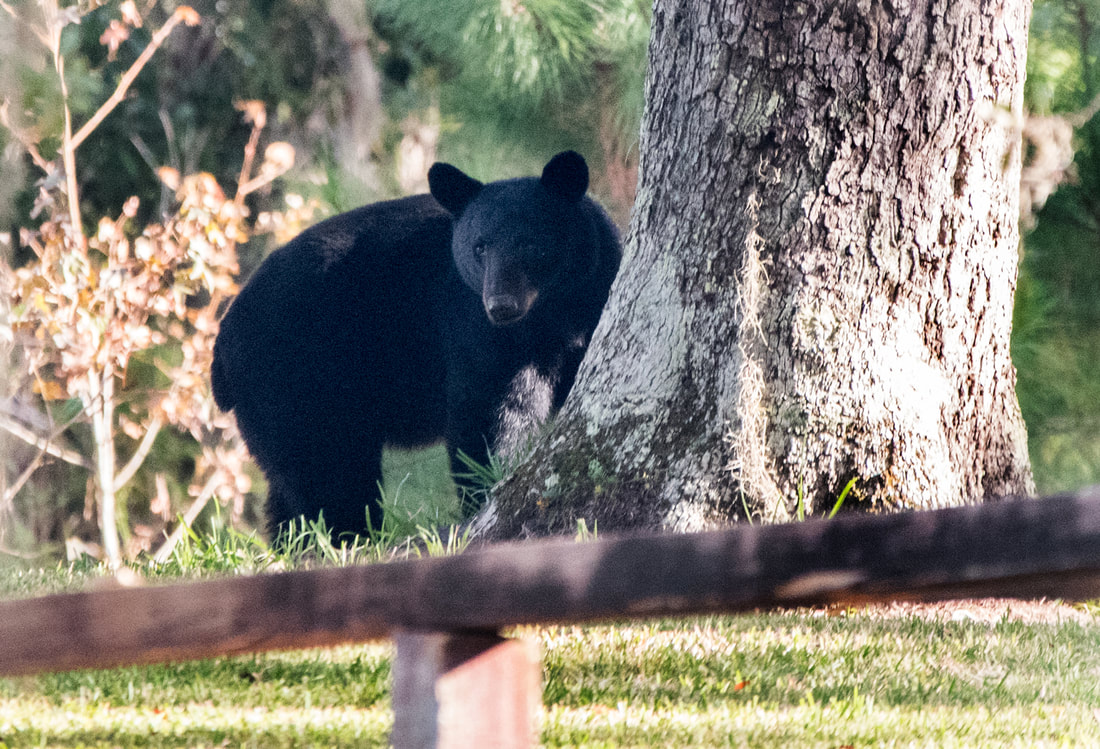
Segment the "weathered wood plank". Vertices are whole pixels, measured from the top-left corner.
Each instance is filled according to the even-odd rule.
[[[535,745],[538,707],[541,703],[541,668],[537,645],[527,641],[503,638],[493,633],[414,632],[402,630],[394,634],[397,650],[393,672],[393,703],[395,719],[391,742],[394,749],[495,747],[518,749]]]
[[[0,603],[0,675],[196,658],[266,650],[318,646],[388,637],[396,629],[435,631],[491,631],[516,623],[573,622],[750,610],[765,607],[890,600],[927,600],[986,595],[1080,598],[1100,596],[1100,489],[1072,495],[896,515],[853,515],[781,526],[746,526],[701,534],[607,537],[586,544],[560,539],[488,547],[457,556],[350,568],[272,574],[165,586],[79,593]]]

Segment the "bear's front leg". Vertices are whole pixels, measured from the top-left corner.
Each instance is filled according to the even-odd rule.
[[[506,383],[484,360],[475,363],[471,357],[452,357],[447,380],[447,407],[445,437],[452,473],[464,515],[471,515],[480,508],[488,488],[484,477],[479,477],[468,461],[480,466],[488,466],[490,462],[490,448],[496,436],[496,416]]]
[[[539,370],[535,365],[526,365],[507,378],[498,378],[494,383],[483,375],[477,388],[454,386],[450,393],[447,443],[455,481],[465,513],[472,513],[481,508],[488,488],[484,477],[479,477],[459,456],[460,452],[479,465],[489,466],[493,454],[509,462],[523,455],[552,411],[554,406],[556,375]]]

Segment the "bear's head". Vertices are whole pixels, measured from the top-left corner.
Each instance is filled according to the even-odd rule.
[[[500,327],[521,322],[547,298],[558,298],[568,306],[571,290],[590,276],[599,261],[599,241],[591,209],[585,205],[589,176],[584,158],[571,150],[557,155],[546,164],[541,176],[513,179],[483,184],[449,164],[435,163],[428,173],[431,195],[454,217],[452,247],[455,265],[466,285],[479,294],[489,320]]]

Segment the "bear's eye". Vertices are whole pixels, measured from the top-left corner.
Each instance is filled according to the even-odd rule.
[[[486,253],[486,243],[483,241],[479,241],[474,244],[473,249],[473,254],[476,259],[481,260],[483,259]]]

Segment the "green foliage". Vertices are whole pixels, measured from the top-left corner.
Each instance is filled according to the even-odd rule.
[[[193,527],[188,527],[182,539],[174,546],[166,562],[150,565],[146,573],[161,577],[199,576],[232,573],[251,573],[270,569],[283,561],[253,532],[244,532],[226,525],[218,513],[212,521],[206,533],[200,533]],[[292,552],[285,552],[284,558],[290,557]]]
[[[388,705],[391,649],[386,644],[303,653],[223,659],[152,667],[49,675],[21,683],[0,681],[0,741],[12,746],[34,745],[107,747],[130,746],[385,746],[390,720]]]
[[[530,0],[526,2],[500,2],[496,0],[450,0],[443,2],[380,0],[373,8],[377,25],[390,34],[416,41],[423,62],[434,62],[468,90],[478,86],[482,98],[490,96],[494,104],[520,109],[534,108],[549,98],[561,100],[583,80],[600,55],[597,26],[614,4],[613,0]]]
[[[93,560],[86,558],[71,563],[42,566],[31,563],[0,558],[0,599],[15,599],[78,591],[87,588],[97,580],[101,580],[107,573],[106,568]]]
[[[598,539],[598,523],[594,522],[591,530],[589,529],[587,521],[583,518],[578,518],[576,524],[576,531],[574,535],[574,540],[579,543],[593,541]]]
[[[462,451],[458,451],[457,458],[465,470],[456,474],[455,478],[464,481],[468,485],[461,487],[460,501],[464,516],[468,515],[483,506],[493,488],[511,474],[530,454],[534,447],[535,439],[529,438],[526,444],[513,455],[508,456],[490,452],[488,464],[481,464]]]
[[[848,496],[855,487],[858,480],[857,476],[850,479],[842,490],[833,506],[826,517],[830,519],[837,515],[843,507]]]
[[[470,509],[480,507],[491,490],[495,485],[501,482],[511,469],[508,461],[498,455],[491,453],[489,457],[489,463],[485,465],[479,463],[464,452],[459,451],[456,456],[466,469],[464,473],[458,473],[455,477],[466,482],[470,486],[462,488],[463,495],[461,499],[464,506]]]
[[[386,101],[413,112],[437,107],[442,119],[439,148],[441,158],[461,163],[470,174],[500,177],[533,172],[544,164],[548,153],[568,147],[583,151],[599,172],[602,161],[629,158],[636,141],[641,114],[650,6],[630,0],[533,0],[528,2],[488,0],[449,0],[441,4],[426,0],[378,0],[371,5],[373,21],[387,45],[382,67],[389,85]]]
[[[267,0],[263,2],[202,0],[192,4],[203,18],[201,25],[166,42],[164,52],[140,73],[131,94],[88,140],[81,151],[81,184],[87,214],[114,215],[132,194],[142,196],[145,210],[155,209],[162,187],[152,169],[167,165],[183,173],[209,171],[223,184],[233,184],[241,168],[243,150],[250,133],[234,104],[243,99],[263,100],[275,116],[269,133],[272,138],[303,141],[308,119],[332,108],[327,102],[338,95],[340,42],[321,1]],[[161,24],[174,8],[152,6],[146,25],[133,30],[112,56],[101,40],[118,11],[117,2],[99,6],[65,29],[61,46],[66,56],[66,78],[74,121],[78,126],[109,98],[124,71],[149,44],[151,31]],[[54,153],[63,122],[56,79],[50,66],[28,65],[19,69],[18,93],[25,112],[35,112],[36,124],[44,135],[42,153]],[[142,221],[156,214],[144,213]]]
[[[425,154],[454,162],[487,179],[537,171],[551,152],[568,147],[583,150],[593,167],[594,190],[608,201],[615,190],[607,175],[633,162],[642,107],[650,6],[636,0],[368,0],[368,27],[333,19],[342,10],[322,0],[199,0],[200,27],[177,30],[138,77],[128,95],[78,150],[83,216],[117,216],[129,195],[140,195],[138,224],[161,215],[173,198],[153,170],[167,165],[182,173],[207,170],[227,189],[236,182],[250,128],[234,104],[241,99],[263,100],[270,115],[264,138],[295,142],[304,165],[293,177],[295,189],[321,199],[332,211],[349,209],[373,195],[350,174],[332,134],[350,98],[348,60],[360,41],[366,44],[382,75],[386,126],[368,156],[383,172],[373,192],[386,195],[402,189],[392,171],[411,119],[435,127],[438,137]],[[1094,119],[1076,131],[1076,178],[1051,197],[1025,241],[1012,340],[1020,399],[1029,428],[1033,461],[1041,491],[1051,491],[1100,480],[1100,284],[1100,120]],[[1033,14],[1026,94],[1029,109],[1042,114],[1079,112],[1100,90],[1100,0],[1037,0]],[[103,41],[120,4],[91,7],[80,24],[66,26],[62,39],[69,101],[77,128],[102,105],[175,5],[142,5],[147,21],[111,50]],[[81,534],[85,470],[48,463],[5,511],[26,521],[6,528],[0,542],[23,549]],[[38,135],[41,152],[50,158],[61,143],[63,113],[57,76],[38,49],[0,27],[0,44],[13,47],[0,64],[0,94],[12,101],[11,115]],[[454,522],[459,516],[441,452],[433,452],[419,470],[420,457],[387,457],[387,537],[417,536],[421,529]],[[153,444],[149,465],[122,494],[122,509],[135,524],[146,523],[159,472],[176,506],[188,501],[189,476],[200,456],[189,441],[164,433]],[[13,163],[14,140],[0,131],[6,159],[0,163],[0,200],[18,191],[0,210],[4,226],[35,228],[43,217],[30,218],[38,192],[31,163]],[[127,387],[164,386],[156,355],[137,354],[126,371]],[[279,202],[284,186],[248,195],[251,216]],[[270,245],[259,241],[242,247],[242,276],[253,269]],[[89,454],[91,431],[77,423],[65,446]],[[26,463],[25,451],[3,456],[10,476]],[[621,222],[630,206],[628,189],[611,206]],[[119,408],[128,420],[138,417],[129,392]],[[496,465],[480,478],[484,487],[496,482],[504,468]],[[63,401],[52,406],[54,424],[64,424]],[[245,508],[240,518],[255,518],[255,508]],[[120,450],[134,448],[121,437]]]
[[[1029,109],[1035,113],[1072,112],[1081,109],[1094,94],[1100,84],[1096,68],[1096,59],[1100,49],[1100,39],[1097,35],[1100,16],[1100,3],[1095,0],[1037,0],[1034,5],[1029,37],[1027,76],[1025,94]]]
[[[136,563],[133,568],[143,575],[159,578],[169,578],[248,573],[317,567],[339,567],[380,562],[407,556],[443,556],[461,552],[468,544],[469,538],[465,531],[452,524],[442,533],[435,524],[417,526],[410,532],[385,528],[372,530],[369,537],[332,539],[323,519],[290,524],[279,544],[271,546],[254,531],[244,532],[227,524],[216,513],[205,532],[190,527],[165,561]]]
[[[487,179],[537,171],[551,152],[569,147],[584,151],[592,166],[595,192],[610,195],[616,186],[599,180],[612,160],[626,166],[618,171],[618,217],[625,217],[633,184],[633,148],[640,116],[650,9],[647,4],[624,0],[540,0],[504,3],[475,0],[371,2],[366,12],[373,26],[364,26],[353,9],[319,0],[197,0],[197,26],[175,29],[106,117],[77,148],[76,188],[87,233],[101,216],[117,217],[131,195],[139,197],[133,227],[160,221],[176,197],[155,171],[166,166],[182,176],[205,170],[230,194],[240,172],[252,129],[237,107],[241,100],[263,101],[268,115],[260,152],[270,138],[294,142],[301,168],[284,180],[307,198],[319,198],[335,212],[410,187],[390,172],[415,120],[438,132],[438,154]],[[47,159],[62,145],[65,100],[78,130],[104,105],[176,6],[142,4],[140,22],[119,22],[122,0],[65,11],[82,17],[62,28],[58,50],[65,57],[65,97],[49,56],[32,37],[0,28],[0,41],[15,48],[0,64],[0,96],[14,103],[7,111],[22,137],[1,133],[4,146],[33,141]],[[84,468],[45,465],[7,509],[19,520],[0,542],[18,540],[18,549],[84,534]],[[120,493],[120,520],[155,530],[162,523],[149,509],[169,495],[175,506],[189,501],[190,475],[203,456],[170,433],[153,441],[147,465]],[[348,169],[346,144],[337,133],[356,92],[352,57],[363,52],[363,43],[383,74],[383,140],[367,149],[381,176],[370,195]],[[431,468],[427,488],[399,466],[385,493],[390,534],[417,534],[417,528],[454,521],[459,512],[434,499],[451,491],[449,481]],[[35,230],[43,220],[36,166],[24,151],[21,163],[0,162],[4,194],[17,193],[0,214],[6,225]],[[123,419],[136,423],[140,415],[134,392],[165,387],[163,363],[179,353],[172,341],[130,359],[118,408]],[[282,201],[283,181],[247,195],[245,223]],[[241,277],[248,276],[272,243],[262,238],[239,246]],[[93,438],[79,422],[66,434],[70,453],[90,454]],[[23,447],[5,459],[5,471],[16,476],[34,455]],[[15,267],[34,260],[31,250],[12,242]],[[236,520],[255,518],[254,508],[237,506]],[[423,157],[436,158],[436,142],[429,137]],[[120,435],[118,448],[124,455],[136,447]],[[40,23],[36,7],[17,5]],[[416,505],[426,495],[432,516]],[[56,175],[43,183],[53,192]],[[48,517],[30,525],[36,512]]]
[[[1100,481],[1100,382],[1095,373],[1100,370],[1100,117],[1095,116],[1076,130],[1073,176],[1053,194],[1039,214],[1034,228],[1025,237],[1014,316],[1013,355],[1018,371],[1017,391],[1029,433],[1031,458],[1040,492],[1065,490]],[[1071,115],[1084,110],[1100,91],[1100,4],[1095,0],[1042,0],[1036,3],[1031,29],[1026,94],[1028,108],[1036,112]]]
[[[385,513],[383,530],[396,539],[418,535],[419,529],[458,523],[463,515],[451,476],[449,460],[445,449],[440,445],[426,450],[408,451],[386,449],[383,456],[384,489],[382,493],[382,502]]]
[[[823,516],[827,519],[831,519],[837,515],[843,507],[849,495],[856,485],[858,481],[858,477],[853,477],[846,484],[839,494],[828,513]],[[800,480],[797,492],[796,513],[795,517],[798,522],[804,522],[808,517],[803,482]],[[748,512],[746,503],[742,495],[742,504],[745,508],[746,513]]]
[[[219,308],[233,288],[237,245],[256,230],[292,230],[315,205],[297,197],[298,209],[250,218],[247,202],[293,164],[295,150],[286,143],[265,143],[258,175],[252,172],[267,119],[263,102],[232,100],[233,90],[218,86],[242,139],[220,137],[208,163],[197,158],[207,137],[192,139],[167,101],[187,94],[172,76],[219,56],[219,47],[199,44],[216,38],[216,26],[182,5],[166,19],[154,5],[143,18],[131,2],[61,10],[46,1],[37,7],[2,5],[3,17],[26,26],[26,41],[18,49],[24,89],[11,92],[9,80],[0,80],[0,121],[41,179],[25,187],[36,196],[16,233],[25,253],[0,264],[5,313],[0,332],[5,354],[16,353],[4,394],[14,406],[5,405],[4,429],[29,444],[5,458],[4,469],[18,475],[11,485],[0,481],[4,532],[37,509],[13,498],[25,484],[30,498],[49,492],[32,476],[43,461],[43,445],[73,443],[53,451],[81,472],[95,467],[95,493],[80,504],[97,507],[104,553],[118,563],[122,555],[116,525],[130,548],[147,545],[171,510],[171,499],[192,491],[201,506],[217,491],[224,502],[246,490],[243,448],[231,456],[214,431],[233,428],[214,410],[205,381]],[[57,491],[62,481],[50,476],[57,512],[68,515],[80,494]],[[206,166],[238,183],[232,201],[210,173],[183,173],[172,164],[192,172]],[[180,439],[156,439],[165,424],[175,426],[192,450],[179,461]],[[49,402],[80,403],[89,430]],[[61,530],[67,538],[84,534],[65,520],[47,525],[47,539]],[[203,489],[187,484],[219,463],[223,481],[203,477]],[[148,472],[132,481],[158,443]],[[231,160],[218,150],[229,146],[239,149]],[[123,466],[118,460],[120,446],[131,459]],[[63,125],[71,110],[74,127]],[[235,500],[236,515],[247,514]],[[24,107],[10,106],[18,96]]]

